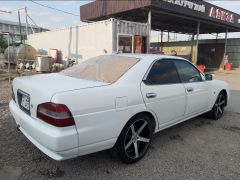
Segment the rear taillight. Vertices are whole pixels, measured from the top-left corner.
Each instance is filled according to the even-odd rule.
[[[57,104],[49,102],[47,103],[45,103],[38,105],[37,112],[37,117],[42,120],[52,125],[59,127],[65,127],[74,125],[75,123],[71,113],[67,106],[62,104]]]

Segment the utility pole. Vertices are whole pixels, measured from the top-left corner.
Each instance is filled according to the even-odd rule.
[[[150,49],[151,37],[151,27],[152,21],[151,23],[152,19],[152,15],[150,10],[148,13],[148,25],[149,29],[147,30],[149,30],[148,35],[149,35],[148,39],[147,52],[148,53],[150,53]]]
[[[28,18],[27,11],[27,7],[25,7],[25,11],[26,21],[26,30],[27,40],[28,38]]]
[[[23,41],[22,35],[21,22],[20,15],[20,11],[18,9],[18,13],[19,27],[20,35],[21,41],[21,45],[22,43],[22,39]]]
[[[196,48],[195,57],[193,61],[193,65],[194,63],[196,65],[198,61],[198,53],[199,41],[200,27],[200,23],[198,20],[197,29],[196,43]]]
[[[163,30],[161,30],[161,52],[163,52]]]

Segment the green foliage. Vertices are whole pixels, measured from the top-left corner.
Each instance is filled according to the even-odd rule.
[[[3,53],[5,49],[6,49],[8,45],[6,39],[2,36],[0,36],[0,52]]]

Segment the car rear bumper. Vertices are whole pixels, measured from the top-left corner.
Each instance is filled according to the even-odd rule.
[[[48,124],[40,120],[32,118],[21,110],[12,99],[9,105],[11,113],[13,116],[22,133],[37,147],[44,153],[50,157],[56,160],[62,160],[72,158],[78,156],[78,137],[77,132],[75,127],[58,128]]]

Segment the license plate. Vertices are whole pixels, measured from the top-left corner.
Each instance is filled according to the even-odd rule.
[[[18,103],[19,105],[22,110],[28,114],[30,114],[30,95],[22,91],[23,90],[19,90],[17,91]]]
[[[27,110],[29,111],[30,109],[30,101],[29,103],[30,99],[29,96],[25,95],[22,95],[21,106]]]

